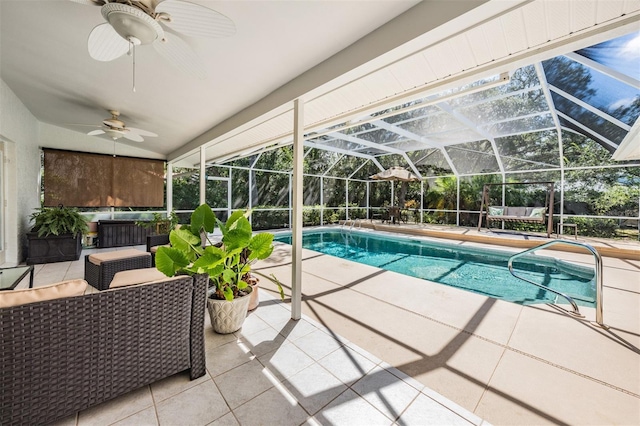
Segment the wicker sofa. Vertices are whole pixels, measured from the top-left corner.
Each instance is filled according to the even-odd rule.
[[[181,371],[189,370],[192,380],[205,374],[204,321],[207,279],[206,274],[193,277],[185,276],[155,283],[125,287],[79,296],[33,303],[0,309],[0,390],[0,425],[50,423]]]

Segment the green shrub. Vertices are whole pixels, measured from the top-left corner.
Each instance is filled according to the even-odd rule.
[[[618,227],[616,220],[612,219],[605,219],[573,217],[564,221],[564,223],[573,223],[577,224],[578,234],[584,236],[604,238],[616,238]]]

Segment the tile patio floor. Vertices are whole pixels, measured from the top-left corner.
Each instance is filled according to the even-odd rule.
[[[610,328],[605,330],[592,324],[595,319],[595,308],[580,308],[586,318],[573,318],[552,305],[523,306],[317,253],[303,249],[302,312],[418,381],[492,424],[512,425],[565,424],[592,425],[640,425],[640,260],[604,257],[604,321]],[[290,282],[290,247],[282,245],[273,257],[257,266],[258,271],[266,276],[273,273],[287,286]],[[578,239],[596,247],[616,245],[640,259],[640,243]],[[547,255],[593,266],[593,255],[546,250]],[[493,249],[498,247],[467,241],[446,240],[442,242]],[[478,236],[476,229],[450,228],[452,233]],[[522,235],[498,235],[505,244],[507,239],[533,239]],[[519,252],[521,248],[499,247],[504,250]],[[376,234],[394,227],[377,227]],[[446,227],[432,227],[439,232],[448,231]],[[483,238],[492,233],[482,231]]]
[[[207,376],[192,382],[182,373],[80,413],[61,424],[271,425],[328,424],[332,425],[517,424],[639,425],[640,417],[640,261],[604,257],[604,318],[609,330],[593,327],[594,309],[582,308],[585,319],[572,318],[550,305],[522,306],[303,250],[303,321],[290,321],[289,300],[280,303],[267,276],[274,272],[287,288],[290,282],[290,246],[279,245],[271,258],[256,265],[255,270],[261,275],[260,307],[248,317],[242,330],[234,335],[217,335],[206,325]],[[36,266],[36,286],[83,276],[83,261]],[[592,265],[592,258],[581,254],[556,252],[552,255]],[[458,244],[479,245],[470,241]]]
[[[292,321],[289,307],[267,291],[260,293],[260,306],[249,314],[241,330],[229,335],[219,335],[212,331],[207,314],[205,324],[205,338],[207,375],[193,381],[189,380],[188,373],[181,373],[86,410],[57,423],[61,425],[361,425],[421,425],[425,424],[480,425],[488,424],[474,414],[427,388],[390,365],[309,318]],[[82,278],[84,274],[84,257],[77,261],[35,265],[34,287],[69,279]],[[29,282],[26,278],[18,288],[26,287]],[[97,250],[84,250],[83,255]]]

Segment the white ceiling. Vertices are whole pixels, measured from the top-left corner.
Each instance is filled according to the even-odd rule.
[[[175,69],[148,46],[137,49],[136,92],[132,93],[132,59],[126,55],[111,62],[98,62],[89,57],[86,44],[89,31],[103,21],[99,7],[82,5],[68,0],[33,1],[0,0],[0,76],[38,120],[46,124],[47,146],[68,148],[69,139],[77,150],[112,152],[113,146],[107,139],[84,136],[89,128],[68,123],[98,124],[108,116],[107,109],[119,109],[127,125],[159,133],[159,138],[146,138],[144,143],[122,142],[118,153],[127,155],[127,147],[143,148],[136,155],[158,156],[190,165],[199,163],[198,146],[207,145],[207,161],[289,137],[292,120],[292,99],[301,98],[306,102],[306,126],[336,124],[348,114],[363,115],[408,95],[450,87],[584,47],[639,28],[640,0],[507,0],[405,1],[401,0],[299,1],[215,1],[191,0],[225,14],[235,22],[238,32],[231,38],[208,40],[183,37],[205,62],[210,76],[205,80],[195,80]]]
[[[204,62],[209,74],[206,80],[194,79],[176,69],[148,46],[138,48],[136,54],[136,93],[132,92],[132,59],[126,55],[111,62],[97,62],[87,52],[87,36],[95,26],[104,22],[99,7],[80,4],[66,0],[31,1],[19,0],[0,0],[0,77],[39,121],[83,133],[93,129],[73,124],[99,125],[108,115],[107,109],[118,109],[126,125],[155,132],[160,136],[138,144],[121,139],[119,143],[137,147],[166,156],[223,120],[240,111],[416,4],[417,0],[369,1],[219,1],[190,0],[224,14],[234,21],[238,32],[232,37],[212,40],[183,37]],[[90,138],[97,146],[83,148],[93,151],[102,146],[113,149],[106,136]]]

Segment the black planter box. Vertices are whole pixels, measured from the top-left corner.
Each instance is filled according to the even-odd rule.
[[[152,229],[139,226],[132,220],[102,220],[98,222],[98,248],[119,247],[125,246],[142,245],[146,244],[146,237],[152,234]]]
[[[46,237],[38,237],[36,232],[27,233],[28,245],[28,255],[26,261],[27,265],[79,260],[82,250],[82,237],[79,233],[75,238],[72,234],[57,235],[50,235]]]

